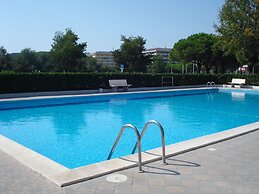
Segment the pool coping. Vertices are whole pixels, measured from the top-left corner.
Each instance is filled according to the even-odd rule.
[[[60,95],[42,96],[36,96],[24,97],[20,97],[8,98],[0,99],[0,102],[4,102],[21,101],[35,100],[46,99],[66,98],[73,98],[86,97],[105,96],[123,95],[132,94],[151,93],[161,93],[172,92],[185,91],[202,90],[206,91],[207,90],[215,89],[219,89],[219,87],[200,87],[198,88],[192,88],[168,89],[155,90],[143,91],[137,91],[119,92],[115,92],[101,93],[97,93],[79,94],[75,95],[71,94]]]
[[[13,157],[21,163],[45,177],[49,180],[56,184],[60,186],[66,186],[102,176],[107,174],[137,166],[137,154],[130,155],[105,161],[81,167],[73,169],[69,169],[54,161],[9,139],[1,135],[0,136],[0,149],[4,152]],[[216,133],[200,137],[166,146],[166,157],[169,157],[180,154],[203,147],[240,136],[249,133],[259,130],[259,122],[255,122],[253,123]],[[161,148],[157,148],[143,152],[142,153],[142,160],[143,164],[153,162],[161,159]]]
[[[255,89],[251,88],[232,88],[226,87],[216,86],[214,87],[208,87],[188,88],[178,88],[150,90],[146,91],[146,90],[135,91],[121,92],[117,92],[97,93],[77,94],[68,94],[56,95],[52,95],[44,96],[46,95],[40,96],[18,96],[10,98],[0,98],[0,103],[3,102],[22,101],[36,100],[47,99],[68,98],[75,98],[84,97],[105,96],[123,95],[130,94],[150,93],[161,93],[183,91],[202,90],[206,91],[207,90],[215,89],[224,90],[241,90],[239,91],[246,90],[252,91],[255,90],[259,90],[259,87]]]
[[[19,98],[24,97],[22,98],[28,97],[32,97],[49,96],[53,96],[72,95],[80,95],[91,94],[102,93],[103,94],[108,93],[112,93],[113,91],[110,87],[110,89],[101,88],[103,89],[101,93],[99,89],[87,90],[75,90],[55,91],[50,91],[34,92],[14,93],[10,93],[0,94],[0,99],[4,99]],[[162,90],[175,89],[194,88],[199,88],[206,87],[205,83],[204,85],[194,85],[174,86],[166,86],[152,87],[148,87],[128,88],[128,92],[143,91],[149,91]],[[218,86],[222,87],[222,85],[215,85]]]

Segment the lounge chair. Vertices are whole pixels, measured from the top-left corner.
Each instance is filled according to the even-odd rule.
[[[233,78],[231,82],[230,81],[231,87],[235,87],[235,85],[239,85],[241,87],[239,88],[244,87],[242,86],[246,84],[246,79],[243,79]]]

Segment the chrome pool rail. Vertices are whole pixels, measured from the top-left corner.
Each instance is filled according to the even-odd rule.
[[[211,81],[213,82],[207,82],[206,87],[216,87],[216,86],[215,82]]]
[[[161,134],[162,151],[162,160],[163,164],[166,164],[165,151],[165,143],[164,130],[162,126],[158,121],[154,120],[151,120],[147,122],[143,128],[143,129],[140,136],[140,137],[142,141],[142,138],[144,135],[148,127],[152,124],[154,124],[158,126],[160,130]],[[138,144],[138,142],[137,142],[134,147],[132,151],[132,154],[134,154]]]
[[[142,170],[142,166],[141,149],[141,139],[138,129],[134,126],[130,124],[127,124],[123,126],[122,127],[119,132],[119,133],[111,150],[107,159],[107,160],[111,159],[112,154],[113,154],[118,143],[124,130],[127,128],[129,128],[133,129],[137,137],[137,141],[138,153],[138,164],[139,172],[143,172]]]

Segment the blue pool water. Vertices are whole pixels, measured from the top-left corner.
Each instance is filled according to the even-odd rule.
[[[146,93],[100,96],[91,97],[91,99],[98,99],[98,101],[90,100],[84,97],[84,103],[81,99],[75,98],[55,99],[54,101],[60,104],[47,106],[47,102],[53,101],[53,99],[49,99],[39,106],[36,105],[42,103],[38,101],[30,101],[5,103],[0,103],[0,134],[5,136],[51,159],[69,168],[73,168],[106,160],[112,146],[122,125],[129,123],[133,124],[141,131],[144,124],[149,120],[154,119],[158,121],[163,125],[165,131],[166,145],[221,131],[250,123],[259,121],[259,92],[246,91],[240,90],[227,90],[221,89],[211,93],[200,91],[192,91],[184,92],[190,95],[180,95],[179,93],[165,92],[160,92],[150,93],[148,98]],[[136,140],[134,132],[126,129],[118,145],[113,157],[117,157],[130,154],[134,145]],[[146,150],[161,146],[160,133],[156,127],[152,125],[146,133],[142,142],[142,149]],[[24,108],[30,105],[34,105],[29,108]]]

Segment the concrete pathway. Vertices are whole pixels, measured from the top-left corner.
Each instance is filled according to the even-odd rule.
[[[254,194],[259,193],[259,131],[257,131],[246,135],[186,153],[167,159],[168,165],[162,165],[160,161],[151,163],[144,166],[145,173],[138,173],[136,168],[121,171],[116,173],[127,176],[127,180],[122,183],[112,183],[107,181],[105,176],[77,184],[61,188],[24,166],[0,150],[0,194],[7,194],[11,193],[38,194],[92,194],[141,194],[176,193],[191,193],[200,194],[204,193],[235,194]]]

